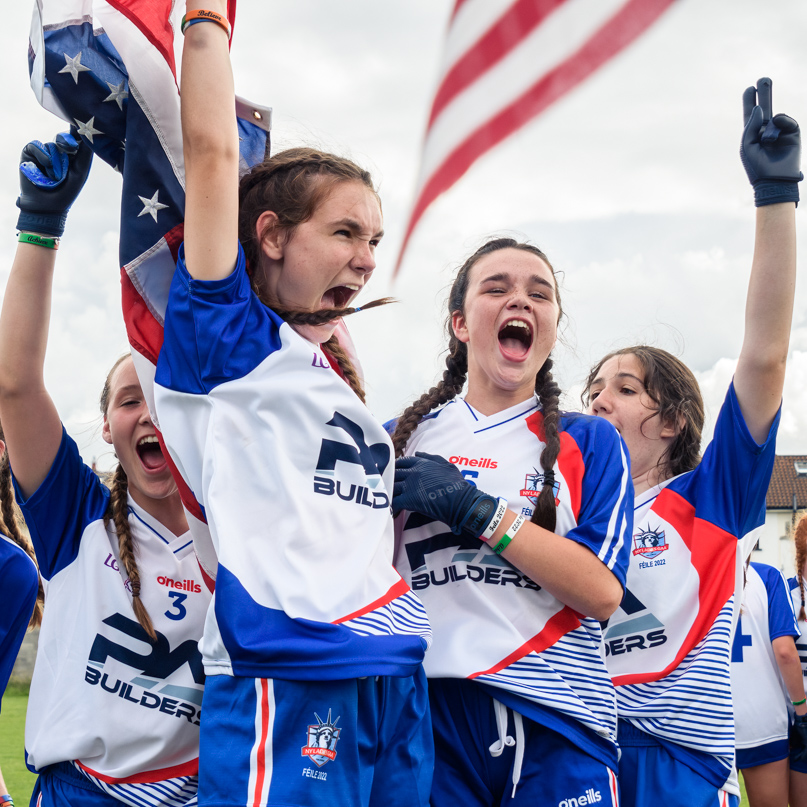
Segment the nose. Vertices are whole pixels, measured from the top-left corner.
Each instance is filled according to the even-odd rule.
[[[139,414],[139,422],[142,424],[153,425],[153,422],[151,418],[147,403],[144,401],[141,405],[141,410]]]
[[[370,274],[376,267],[375,253],[374,255],[375,246],[368,241],[357,237],[356,241],[357,245],[351,265],[353,269],[364,274]]]
[[[607,389],[602,389],[597,395],[589,404],[589,412],[594,415],[611,413],[612,409],[612,402],[610,394]]]
[[[532,300],[525,290],[519,289],[515,289],[507,303],[507,308],[513,310],[522,310],[531,311],[532,307]]]

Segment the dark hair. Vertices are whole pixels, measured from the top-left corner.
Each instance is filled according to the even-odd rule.
[[[503,249],[515,249],[531,253],[545,262],[554,276],[554,269],[543,252],[535,246],[508,238],[497,238],[487,242],[468,258],[457,273],[448,298],[448,316],[446,324],[448,339],[448,354],[442,380],[407,408],[398,420],[392,439],[397,457],[401,456],[410,437],[424,417],[435,408],[451,400],[462,392],[467,377],[468,363],[467,345],[455,336],[451,322],[454,312],[463,312],[469,284],[470,271],[482,257]],[[544,480],[531,521],[551,531],[555,530],[556,514],[554,486],[554,466],[560,451],[560,438],[558,430],[560,417],[559,406],[560,389],[550,373],[554,362],[548,357],[536,375],[535,389],[543,411],[544,446],[540,458]],[[556,281],[555,293],[561,316],[562,310]]]
[[[21,512],[15,501],[8,452],[4,450],[0,462],[0,532],[6,535],[26,553],[38,568],[34,550],[31,541],[21,530],[22,518]],[[39,578],[37,596],[33,612],[29,624],[29,628],[35,628],[41,624],[44,605],[44,591],[41,578]],[[6,440],[0,426],[0,439]]]
[[[658,466],[662,478],[666,479],[694,469],[700,461],[700,450],[704,420],[704,406],[698,383],[690,369],[679,359],[663,349],[645,345],[639,345],[613,351],[600,360],[587,377],[582,398],[585,406],[590,405],[590,390],[602,367],[607,361],[618,356],[631,355],[636,357],[643,369],[645,389],[658,408],[646,417],[646,422],[658,414],[663,424],[683,424],[669,447],[659,460]]]
[[[111,493],[104,521],[107,528],[111,520],[114,524],[118,540],[120,561],[128,576],[132,597],[133,610],[138,621],[153,642],[157,642],[157,636],[151,619],[141,599],[141,586],[140,575],[136,560],[136,549],[129,521],[129,511],[127,495],[128,487],[128,479],[123,466],[119,464],[111,476]],[[112,392],[111,381],[116,371],[125,360],[131,358],[130,354],[125,354],[118,359],[108,373],[100,398],[100,408],[103,415],[107,416]]]
[[[807,615],[805,612],[805,589],[803,577],[803,570],[805,562],[807,559],[807,515],[802,515],[797,524],[794,532],[796,575],[799,585],[801,601],[801,605],[798,616],[798,621],[807,621]]]
[[[268,298],[254,269],[260,265],[262,241],[273,227],[282,230],[286,239],[290,238],[298,225],[310,219],[320,204],[326,200],[337,184],[344,182],[359,182],[374,193],[380,204],[370,173],[346,158],[309,148],[292,148],[278,153],[253,167],[241,180],[239,190],[239,236],[251,273],[253,290],[263,303],[274,310],[291,325],[320,325],[357,312],[358,308],[329,309],[313,312],[282,309],[277,301]],[[346,352],[334,336],[321,346],[338,365],[343,376],[360,399],[366,400],[360,379]],[[273,211],[278,217],[277,222],[259,235],[256,230],[258,220],[265,211]],[[387,298],[364,304],[362,310],[392,302]]]

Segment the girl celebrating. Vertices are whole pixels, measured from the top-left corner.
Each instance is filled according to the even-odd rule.
[[[39,773],[32,805],[163,805],[170,807],[195,803],[200,709],[204,677],[198,645],[210,596],[202,583],[176,486],[159,446],[130,356],[122,357],[109,372],[101,397],[104,439],[112,445],[119,461],[110,491],[81,460],[76,444],[66,434],[43,380],[56,250],[67,210],[83,185],[90,165],[90,150],[69,135],[60,135],[56,144],[31,143],[22,154],[19,228],[22,232],[0,315],[0,406],[16,488],[42,574],[47,603],[32,682],[26,724],[26,751],[28,768]]]
[[[754,544],[753,530],[764,522],[765,497],[771,474],[789,338],[795,279],[795,203],[798,199],[800,137],[797,123],[785,115],[772,116],[770,79],[762,79],[744,93],[745,128],[740,152],[758,204],[755,247],[747,300],[745,337],[736,372],[715,427],[713,440],[699,461],[703,404],[695,377],[679,360],[664,351],[641,345],[608,355],[593,368],[585,385],[591,413],[615,425],[628,446],[636,495],[633,537],[625,598],[605,630],[608,669],[616,685],[619,716],[620,778],[623,801],[627,806],[656,804],[661,792],[668,805],[714,805],[722,788],[738,798],[736,779],[728,783],[734,757],[734,732],[729,670],[731,642],[742,586],[742,565]]]
[[[238,180],[238,142],[224,0],[202,9],[188,2],[182,70],[182,116],[186,178],[185,239],[169,297],[164,344],[156,373],[156,408],[165,442],[188,490],[188,506],[207,522],[217,564],[214,602],[208,615],[202,647],[207,680],[200,752],[200,805],[426,805],[431,774],[431,736],[421,663],[430,633],[422,606],[392,567],[393,528],[389,512],[393,470],[390,439],[365,409],[357,376],[332,335],[338,318],[371,276],[383,227],[380,206],[369,175],[347,160],[305,148],[279,153]],[[211,547],[199,541],[198,554],[211,557]]]
[[[496,239],[485,244],[460,268],[448,301],[449,353],[442,381],[403,413],[392,437],[397,452],[409,455],[396,463],[394,508],[404,510],[395,564],[427,606],[435,640],[426,657],[436,754],[432,805],[558,804],[586,798],[588,803],[617,804],[614,693],[602,659],[600,621],[608,618],[622,598],[632,495],[626,453],[615,429],[586,415],[560,413],[550,354],[555,343],[561,308],[554,271],[540,249],[510,239]]]

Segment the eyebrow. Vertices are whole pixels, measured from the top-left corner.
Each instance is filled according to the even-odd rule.
[[[633,374],[625,372],[622,372],[615,375],[614,378],[621,379],[629,378],[634,380],[640,385],[644,387],[645,383],[644,381]],[[596,385],[605,383],[602,377],[597,377],[591,384],[589,388],[590,389]]]
[[[135,393],[142,394],[142,387],[138,384],[132,384],[117,389],[115,393],[115,397],[128,394]]]
[[[508,281],[512,279],[510,277],[507,273],[501,272],[489,276],[482,279],[479,283]],[[539,285],[545,286],[554,292],[555,290],[554,285],[541,276],[537,275],[532,275],[530,278],[530,282]]]
[[[359,222],[354,219],[349,218],[346,218],[333,222],[332,226],[335,227],[343,226],[360,235],[364,232]],[[384,235],[384,230],[383,229],[368,237],[371,239],[381,239]]]

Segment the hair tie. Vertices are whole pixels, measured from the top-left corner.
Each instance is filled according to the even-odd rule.
[[[554,488],[555,482],[554,470],[544,471],[543,486],[548,487]]]

